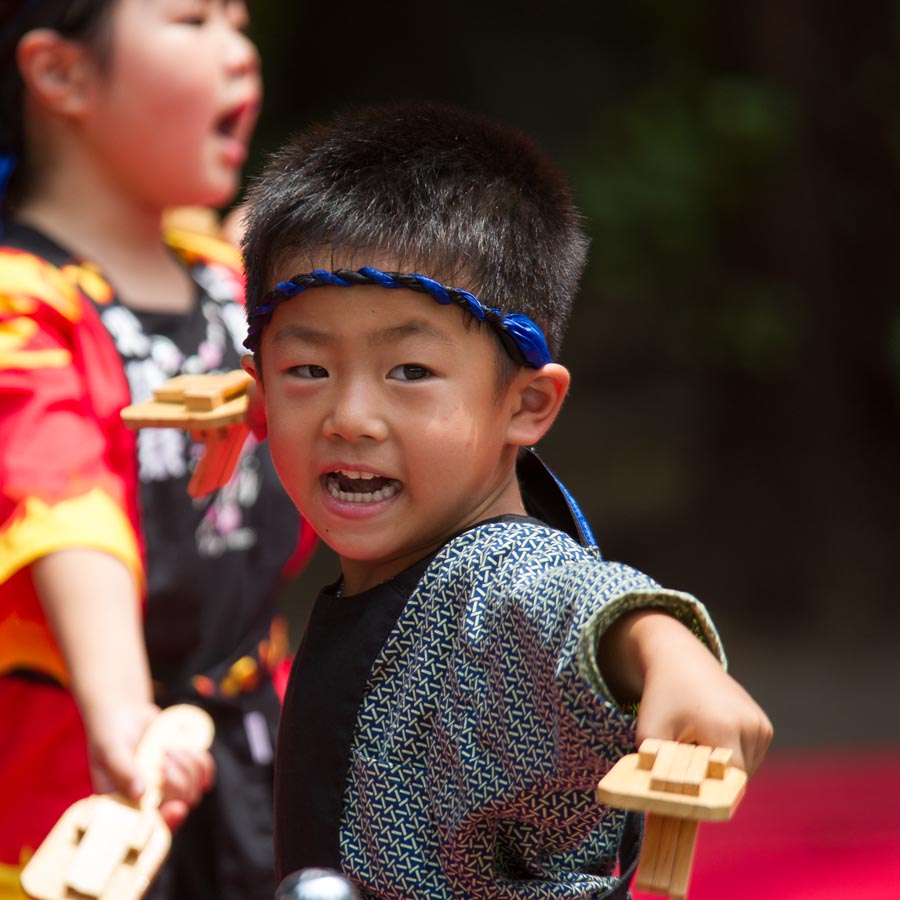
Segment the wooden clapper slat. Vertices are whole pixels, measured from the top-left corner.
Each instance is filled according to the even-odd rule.
[[[189,496],[198,497],[210,493],[228,482],[234,470],[249,431],[244,419],[249,403],[246,391],[253,378],[240,369],[223,374],[183,375],[170,379],[153,392],[153,399],[128,406],[121,413],[127,427],[135,430],[147,427],[173,427],[191,431],[192,438],[206,445],[188,484]]]
[[[647,812],[645,834],[635,881],[637,889],[679,900],[686,898],[699,821],[722,821],[731,818],[744,792],[747,780],[746,772],[728,765],[731,750],[649,739],[642,743],[638,753],[623,757],[598,784],[596,794],[598,802],[625,809]]]
[[[141,900],[170,850],[171,835],[158,810],[164,755],[167,748],[207,749],[212,743],[214,724],[206,712],[194,706],[184,704],[167,708],[152,722],[138,748],[136,765],[147,789],[137,803],[119,794],[94,795],[76,802],[63,815],[21,872],[21,884],[26,894],[35,900]]]

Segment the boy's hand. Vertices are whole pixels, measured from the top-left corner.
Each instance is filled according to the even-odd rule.
[[[718,660],[681,624],[671,618],[674,634],[662,640],[645,672],[644,685],[637,721],[637,742],[650,737],[729,748],[735,753],[730,762],[752,776],[761,764],[773,735],[772,725],[763,711],[741,685],[725,672]]]
[[[113,705],[97,711],[86,724],[88,735],[88,750],[91,775],[95,791],[102,793],[117,791],[135,800],[139,798],[147,787],[142,781],[135,762],[137,748],[143,734],[160,711],[158,707],[149,703]],[[209,751],[168,750],[162,773],[160,813],[171,829],[177,828],[214,782],[215,765]]]
[[[731,763],[752,775],[761,764],[773,735],[772,725],[763,711],[743,688],[725,672],[720,663],[692,633],[674,618],[657,609],[630,613],[614,624],[601,643],[601,658],[608,658],[613,665],[608,683],[621,703],[640,698],[640,707],[637,719],[637,743],[648,737],[731,748],[734,753]]]

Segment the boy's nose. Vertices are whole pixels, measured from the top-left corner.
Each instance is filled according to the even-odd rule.
[[[339,437],[349,441],[368,439],[379,441],[384,440],[387,435],[387,428],[383,416],[379,414],[378,406],[368,396],[366,392],[359,389],[350,389],[340,392],[323,423],[323,432],[328,437]]]

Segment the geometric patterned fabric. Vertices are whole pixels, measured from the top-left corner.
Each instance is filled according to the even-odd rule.
[[[595,804],[593,786],[622,755],[634,749],[634,720],[611,700],[597,667],[596,644],[607,625],[627,610],[657,606],[673,611],[724,662],[719,640],[703,605],[688,595],[662,589],[648,577],[628,567],[602,560],[596,548],[584,547],[560,531],[524,520],[485,523],[454,538],[439,552],[416,587],[372,667],[354,733],[340,829],[341,865],[366,896],[391,900],[542,900],[546,898],[597,898],[618,881],[613,875],[623,819],[621,812]]]

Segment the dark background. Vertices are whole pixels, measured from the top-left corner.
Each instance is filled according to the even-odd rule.
[[[626,561],[704,600],[721,629],[734,673],[771,713],[778,747],[900,742],[897,584],[900,567],[900,303],[896,246],[900,223],[900,2],[831,3],[778,0],[664,0],[520,2],[382,3],[257,0],[251,32],[263,55],[266,101],[248,173],[291,132],[355,103],[415,98],[451,101],[525,129],[553,156],[568,175],[593,237],[591,257],[562,361],[575,372],[571,398],[542,452],[584,506],[607,557]],[[325,550],[285,596],[297,638],[311,595],[337,572],[335,559]]]

